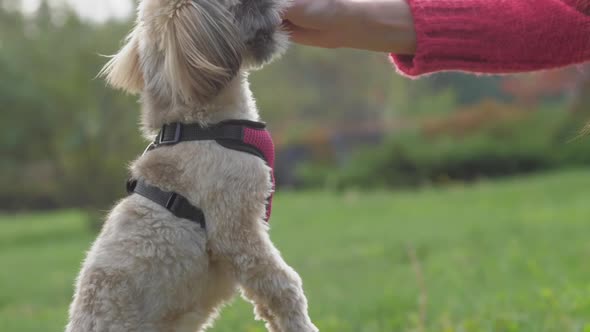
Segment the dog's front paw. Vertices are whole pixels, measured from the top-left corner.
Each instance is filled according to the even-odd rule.
[[[308,329],[304,331],[313,332],[319,332],[319,330],[314,324],[310,324],[310,325],[309,329]]]
[[[284,332],[319,332],[319,329],[310,321],[306,321],[308,322],[301,322],[301,324],[298,324],[294,322],[292,322],[296,324],[291,324],[283,329]]]

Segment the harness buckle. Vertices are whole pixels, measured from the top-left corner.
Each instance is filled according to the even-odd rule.
[[[134,193],[136,186],[137,188],[138,181],[134,179],[128,179],[126,183],[126,189],[128,194],[130,194]]]
[[[173,211],[173,207],[176,202],[177,198],[178,198],[178,194],[174,193],[172,193],[169,198],[165,206],[167,210]]]
[[[182,124],[180,123],[175,123],[174,131],[174,138],[170,139],[165,139],[165,133],[168,126],[164,125],[161,130],[160,133],[156,139],[155,145],[157,146],[162,145],[173,145],[179,143],[181,138],[182,130]]]

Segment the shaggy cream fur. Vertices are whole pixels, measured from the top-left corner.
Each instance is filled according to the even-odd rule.
[[[67,332],[198,332],[211,326],[222,305],[230,300],[238,290],[254,305],[257,318],[265,320],[268,330],[274,332],[318,332],[308,316],[306,300],[299,275],[284,262],[268,236],[268,226],[264,221],[266,200],[272,189],[269,168],[260,158],[244,153],[226,149],[214,142],[185,142],[151,151],[131,165],[132,176],[168,191],[174,191],[188,198],[191,203],[204,211],[207,224],[206,231],[194,222],[177,218],[160,206],[138,195],[125,198],[110,213],[99,236],[88,253],[77,281]],[[143,130],[150,139],[163,124],[177,122],[210,124],[229,119],[260,120],[247,81],[247,71],[261,66],[283,52],[287,43],[287,36],[280,28],[280,11],[287,5],[286,0],[142,0],[139,7],[138,22],[123,48],[105,67],[102,73],[111,85],[135,93],[141,93]]]

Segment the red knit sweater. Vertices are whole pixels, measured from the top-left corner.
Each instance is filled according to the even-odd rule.
[[[413,14],[417,33],[417,50],[415,55],[392,55],[393,60],[400,72],[409,76],[416,76],[442,70],[458,70],[483,73],[511,73],[553,68],[590,61],[590,0],[408,0]]]

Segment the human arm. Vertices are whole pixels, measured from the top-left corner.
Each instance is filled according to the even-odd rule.
[[[291,33],[292,40],[301,44],[327,48],[349,48],[385,52],[398,52],[404,54],[412,54],[416,47],[416,39],[413,22],[408,3],[404,0],[294,0],[293,5],[285,14],[286,24]]]
[[[553,68],[590,61],[590,0],[294,0],[294,6],[286,14],[287,24],[293,32],[293,39],[299,43],[323,47],[345,47],[392,52],[392,58],[399,71],[408,76],[416,76],[444,70],[458,70],[485,73],[511,73]]]

